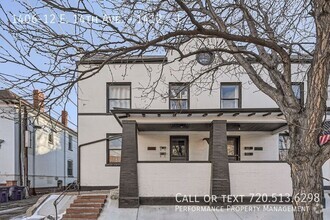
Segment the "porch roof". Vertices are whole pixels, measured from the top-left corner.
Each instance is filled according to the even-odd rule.
[[[124,120],[137,120],[138,124],[138,130],[141,131],[210,131],[210,122],[214,120],[227,120],[227,131],[276,131],[286,126],[286,123],[279,108],[261,108],[227,109],[184,109],[180,110],[162,109],[120,109],[118,108],[111,111],[120,124]]]
[[[252,116],[261,115],[264,117],[271,115],[283,116],[283,114],[279,108],[246,108],[224,109],[132,109],[116,108],[110,111],[119,118],[126,118],[132,115],[140,115],[144,117],[147,115],[155,115],[159,117],[166,116],[171,116],[175,117],[177,115],[185,115],[189,117],[193,115],[201,115],[204,117],[211,115],[220,117],[226,115],[239,116],[241,113],[250,117]]]

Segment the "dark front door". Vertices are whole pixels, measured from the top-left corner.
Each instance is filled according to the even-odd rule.
[[[240,159],[240,150],[239,152],[240,144],[239,137],[229,137],[231,136],[227,137],[227,148],[228,156],[229,160],[234,160],[239,161]]]
[[[188,147],[189,149],[188,140],[188,136],[171,136],[170,139],[170,145],[171,157],[171,161],[188,161]]]

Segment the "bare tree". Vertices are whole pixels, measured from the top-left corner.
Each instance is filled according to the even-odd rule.
[[[126,57],[160,53],[172,50],[179,54],[177,59],[185,61],[199,53],[211,51],[219,55],[212,65],[198,72],[191,71],[191,83],[211,78],[210,89],[216,81],[221,67],[244,72],[257,87],[275,101],[283,113],[288,124],[291,146],[288,154],[293,186],[293,198],[299,198],[303,194],[322,195],[322,182],[321,169],[324,162],[330,158],[330,147],[318,145],[318,139],[326,111],[327,89],[330,70],[330,2],[326,0],[280,0],[160,0],[92,1],[46,0],[35,1],[17,1],[14,8],[4,4],[1,6],[0,37],[4,43],[0,48],[0,62],[6,64],[11,63],[25,67],[29,70],[28,74],[14,76],[4,72],[0,72],[0,79],[8,88],[17,88],[25,91],[27,87],[41,86],[48,95],[49,104],[61,102],[62,97],[71,93],[77,82],[92,77],[113,60]],[[305,74],[307,81],[307,97],[304,106],[300,104],[291,87],[291,81],[294,76],[292,61],[293,56],[299,59],[310,58],[311,63]],[[293,207],[302,206],[309,207],[307,212],[294,212],[295,219],[323,219],[322,215],[312,211],[313,207],[321,201],[293,199]],[[85,61],[96,55],[104,55],[108,58],[99,65],[80,72],[77,67],[81,61]],[[187,40],[194,40],[203,42],[210,39],[215,40],[215,44],[187,50],[183,46]],[[161,78],[161,73],[158,80],[151,81],[145,92],[156,91],[152,97],[160,95],[156,88]],[[39,65],[41,59],[45,65]]]

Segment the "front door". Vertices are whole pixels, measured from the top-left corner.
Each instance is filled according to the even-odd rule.
[[[171,161],[175,161],[180,162],[180,161],[185,162],[183,161],[188,161],[188,147],[189,149],[188,140],[188,136],[171,136],[170,139],[170,145],[171,157]]]
[[[234,161],[232,160],[239,161],[240,159],[240,150],[239,152],[240,144],[239,137],[229,137],[231,136],[227,137],[227,145],[228,159]]]

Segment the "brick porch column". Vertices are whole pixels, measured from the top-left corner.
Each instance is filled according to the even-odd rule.
[[[121,164],[120,171],[119,204],[119,208],[135,208],[139,207],[139,199],[137,169],[138,152],[137,151],[137,126],[136,121],[132,120],[124,120],[122,123],[123,130],[122,137],[122,145]]]
[[[210,137],[209,142],[209,159],[212,164],[211,171],[211,195],[221,196],[222,195],[230,195],[230,188],[229,169],[227,149],[226,120],[214,120],[211,124]]]

